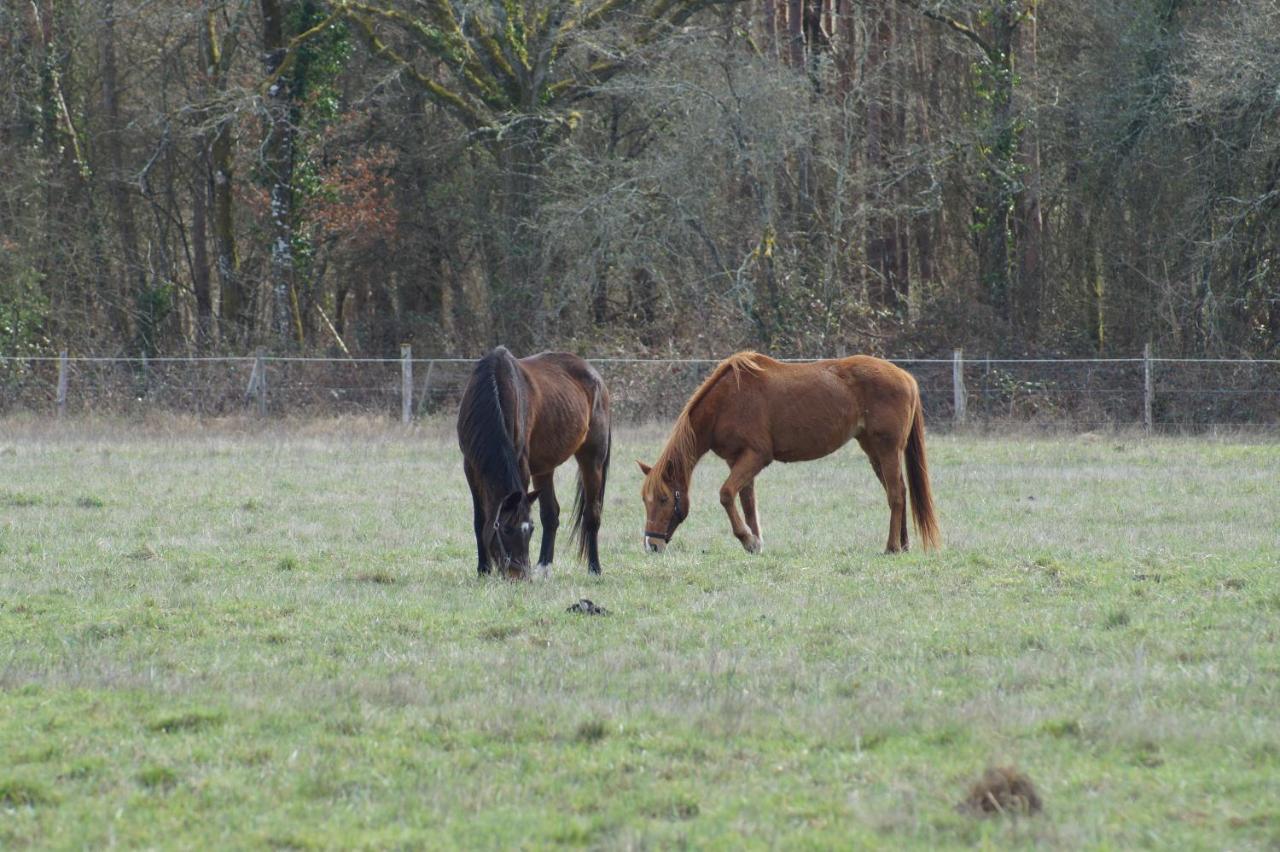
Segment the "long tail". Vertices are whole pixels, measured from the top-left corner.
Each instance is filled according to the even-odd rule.
[[[583,486],[581,468],[579,471],[572,513],[573,519],[570,536],[576,544],[576,548],[580,559],[586,559],[588,547],[587,537],[584,533],[585,519],[587,504]],[[598,499],[603,506],[605,497],[611,454],[612,434],[610,422],[607,432],[605,454],[600,476],[600,486]]]
[[[910,488],[910,497],[915,528],[926,550],[936,550],[942,545],[931,492],[924,440],[924,417],[921,403],[917,395],[912,425],[905,451],[907,475]]]

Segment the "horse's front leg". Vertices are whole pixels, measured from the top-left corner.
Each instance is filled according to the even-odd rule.
[[[464,464],[464,470],[473,502],[473,527],[478,553],[478,562],[477,566],[478,574],[482,575],[490,573],[489,557],[484,540],[484,512],[481,494],[474,474],[469,464]]]
[[[761,540],[745,522],[739,514],[734,500],[743,489],[752,484],[755,476],[769,463],[762,455],[753,451],[746,451],[731,462],[729,476],[720,489],[720,501],[728,516],[734,534],[749,553],[758,553],[762,545]]]
[[[560,507],[555,493],[554,482],[554,471],[533,477],[533,487],[538,494],[540,521],[542,525],[542,535],[537,568],[540,573],[548,573],[554,558],[555,545],[559,521]]]
[[[763,540],[759,518],[753,479],[745,484],[739,493],[739,497],[745,521],[759,543],[759,548],[762,548]]]

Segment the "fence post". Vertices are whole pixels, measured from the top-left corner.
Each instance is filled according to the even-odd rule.
[[[68,354],[65,349],[60,351],[59,360],[59,369],[56,400],[57,404],[57,417],[60,419],[64,416],[66,404],[69,378],[68,373]]]
[[[434,359],[427,361],[428,364],[426,373],[420,402],[418,408],[418,413],[420,416],[429,412],[430,401],[430,391],[432,378],[436,363]]]
[[[402,344],[401,349],[401,394],[402,398],[401,415],[401,422],[408,425],[411,421],[412,411],[413,379],[412,372],[412,356],[410,344]]]
[[[953,379],[954,421],[956,426],[963,425],[967,419],[967,396],[964,383],[963,364],[963,349],[954,349],[953,354]]]
[[[1153,427],[1152,407],[1153,401],[1153,384],[1151,350],[1151,345],[1148,341],[1144,346],[1143,358],[1144,374],[1144,388],[1143,421],[1144,429],[1147,434],[1151,434]]]
[[[265,418],[267,414],[267,390],[266,367],[264,356],[264,350],[258,349],[255,354],[254,361],[249,383],[246,392],[246,398],[252,396],[256,398],[259,416]]]

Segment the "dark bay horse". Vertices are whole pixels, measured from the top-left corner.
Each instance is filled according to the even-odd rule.
[[[726,460],[731,470],[719,493],[734,533],[748,552],[760,552],[762,539],[754,486],[754,479],[769,463],[814,460],[827,455],[856,438],[885,490],[891,508],[887,553],[908,549],[906,514],[907,491],[902,472],[904,457],[915,526],[926,548],[937,548],[940,539],[931,493],[925,453],[923,413],[917,383],[909,373],[886,361],[865,355],[791,365],[753,352],[741,352],[721,362],[687,401],[654,467],[641,463],[646,521],[644,540],[646,550],[660,552],[688,513],[691,476],[696,463],[709,451]],[[746,521],[739,514],[733,502],[739,497]]]
[[[457,428],[467,481],[471,492],[479,574],[488,574],[493,562],[512,579],[528,576],[528,554],[533,525],[530,519],[532,502],[538,500],[543,531],[538,567],[544,571],[552,564],[560,512],[554,488],[554,469],[573,456],[580,466],[572,532],[593,573],[600,573],[597,541],[610,456],[611,435],[608,392],[599,374],[581,358],[567,353],[544,353],[517,360],[508,350],[499,346],[477,362],[462,397]]]

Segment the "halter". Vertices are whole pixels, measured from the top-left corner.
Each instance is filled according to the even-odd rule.
[[[674,532],[675,525],[682,520],[680,502],[681,492],[677,490],[674,493],[674,501],[673,510],[669,520],[667,529],[665,533],[660,533],[647,530],[643,533],[645,537],[660,540],[668,544]]]
[[[512,561],[509,552],[503,543],[500,531],[500,517],[495,517],[493,528],[494,534],[493,538],[501,552],[501,557],[506,564]]]
[[[500,529],[500,524],[501,516],[495,518],[494,522],[492,526],[494,533],[493,537],[501,553],[502,559],[508,563],[512,562],[510,554],[502,540]]]

